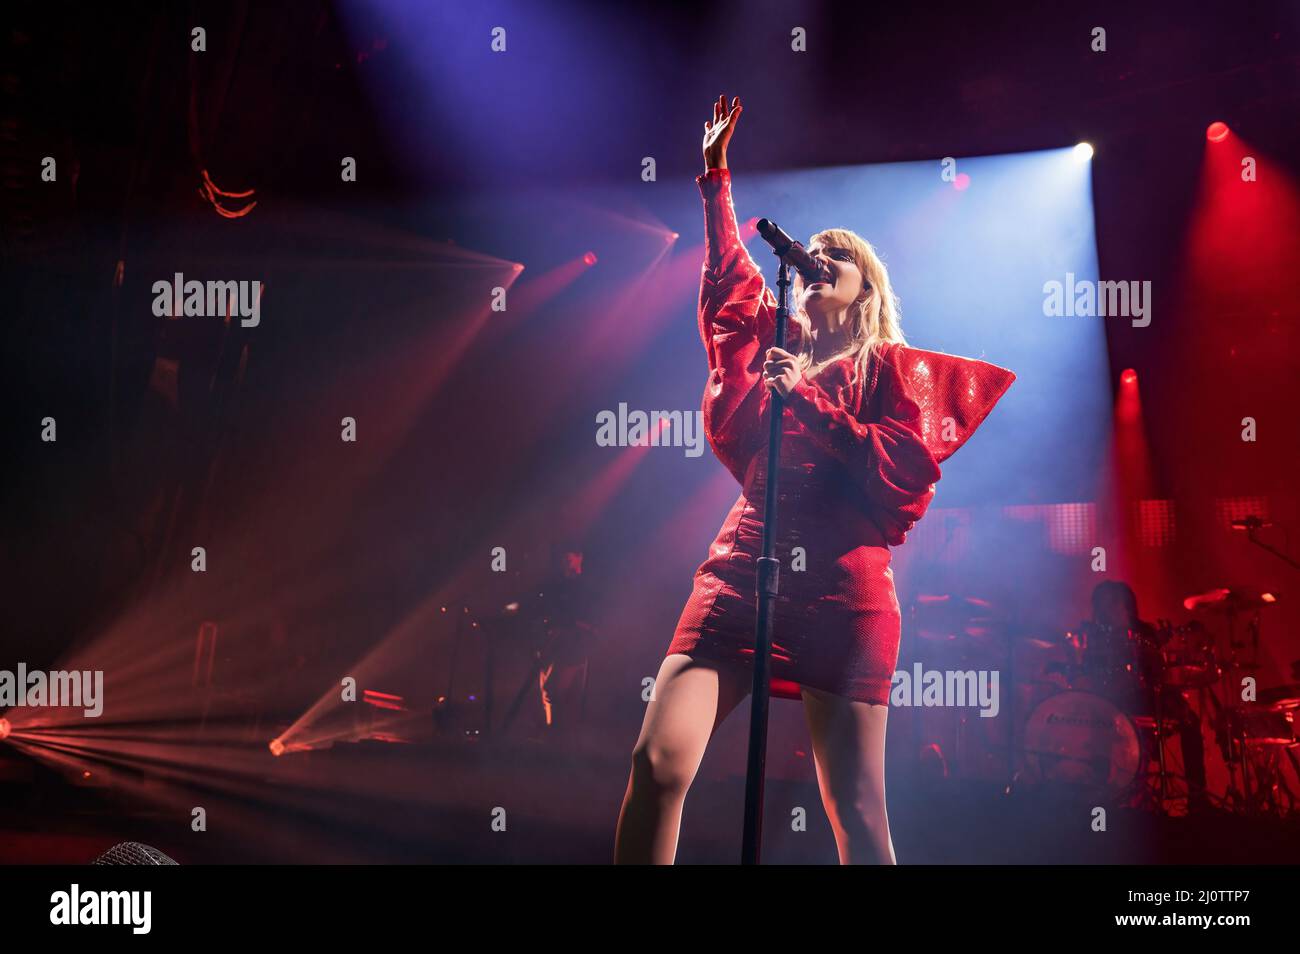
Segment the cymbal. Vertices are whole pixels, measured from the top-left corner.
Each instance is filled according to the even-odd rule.
[[[1068,645],[1065,639],[1049,640],[1034,636],[1020,637],[1019,642],[1027,648],[1046,650],[1056,649]]]
[[[994,604],[989,600],[973,596],[961,596],[943,593],[923,593],[917,595],[914,601],[916,605],[932,606],[937,605],[967,605],[978,608],[991,609]]]
[[[1295,708],[1300,707],[1300,683],[1294,683],[1259,691],[1257,700],[1258,704],[1281,708]]]
[[[961,597],[948,594],[921,594],[909,605],[910,617],[919,628],[934,631],[957,632],[970,629],[972,624],[987,624],[1001,619],[1001,615],[990,601],[976,597]]]
[[[1187,597],[1182,601],[1185,608],[1193,611],[1229,614],[1276,604],[1278,598],[1273,593],[1239,588],[1218,588],[1199,594],[1195,594]]]

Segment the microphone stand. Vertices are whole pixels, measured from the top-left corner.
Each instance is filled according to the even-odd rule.
[[[1258,527],[1247,527],[1247,537],[1250,542],[1255,545],[1279,558],[1295,569],[1300,569],[1300,564],[1295,560],[1285,553],[1258,539],[1257,535]]]
[[[778,391],[770,388],[771,410],[767,463],[761,557],[756,562],[756,603],[755,650],[747,765],[742,854],[742,865],[755,865],[760,863],[764,787],[770,688],[770,664],[773,618],[779,586],[779,562],[774,555],[777,500],[777,485],[785,399]],[[778,257],[778,293],[775,317],[774,346],[784,347],[790,283],[789,268],[784,257]]]

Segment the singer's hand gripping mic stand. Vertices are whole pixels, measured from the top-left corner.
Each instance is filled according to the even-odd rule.
[[[760,857],[767,733],[770,687],[770,663],[773,617],[779,586],[779,563],[774,555],[777,512],[777,486],[785,400],[778,390],[770,389],[770,430],[768,447],[761,557],[757,561],[756,584],[757,609],[752,697],[748,749],[742,856],[742,865],[758,865]],[[786,259],[779,256],[777,308],[775,314],[774,346],[784,347],[790,282]]]

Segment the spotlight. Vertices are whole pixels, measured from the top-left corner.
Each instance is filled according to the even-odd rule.
[[[971,179],[968,174],[963,172],[958,174],[953,181],[953,188],[959,191],[964,191],[970,186]]]
[[[1223,141],[1227,136],[1229,132],[1229,128],[1225,122],[1217,121],[1210,124],[1207,128],[1206,132],[1207,140],[1213,143],[1218,143]]]
[[[285,747],[283,743],[280,739],[274,739],[269,744],[269,748],[273,755],[277,757],[281,756],[285,752]]]
[[[1077,144],[1074,148],[1074,154],[1079,161],[1084,162],[1088,161],[1094,156],[1094,150],[1091,144],[1085,141]]]
[[[521,263],[514,263],[513,268],[516,272],[523,271],[525,266]]]
[[[11,732],[11,725],[8,720],[4,718],[0,718],[0,740],[7,738]]]
[[[588,266],[592,266],[597,263],[597,258],[594,252],[588,251],[583,257],[583,262]]]
[[[1137,372],[1131,368],[1124,371],[1121,376],[1121,382],[1125,385],[1131,386],[1136,384],[1137,380]]]
[[[671,242],[676,241],[679,237],[679,233],[673,231],[668,234],[666,238],[666,242]]]

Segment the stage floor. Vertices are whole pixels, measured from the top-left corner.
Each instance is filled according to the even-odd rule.
[[[255,786],[236,793],[213,786],[188,791],[106,783],[87,788],[44,770],[0,784],[0,795],[10,807],[0,834],[0,863],[86,863],[118,841],[135,840],[154,845],[183,864],[409,863],[602,864],[611,861],[613,832],[627,776],[627,762],[532,741],[439,747],[364,742],[266,760],[266,773]],[[1300,819],[1243,818],[1217,810],[1204,816],[1174,817],[1111,806],[1106,832],[1092,832],[1090,804],[1028,791],[1006,796],[1001,786],[941,779],[922,781],[892,774],[888,809],[899,863],[926,864],[1292,864],[1300,854]],[[812,781],[771,779],[766,790],[765,862],[828,865],[836,860],[833,839]],[[702,771],[687,801],[677,861],[688,864],[733,863],[739,858],[743,779],[727,771]],[[207,831],[191,831],[192,806],[205,808]],[[798,809],[806,810],[807,831],[794,831],[790,819]],[[492,826],[504,808],[505,831]]]

